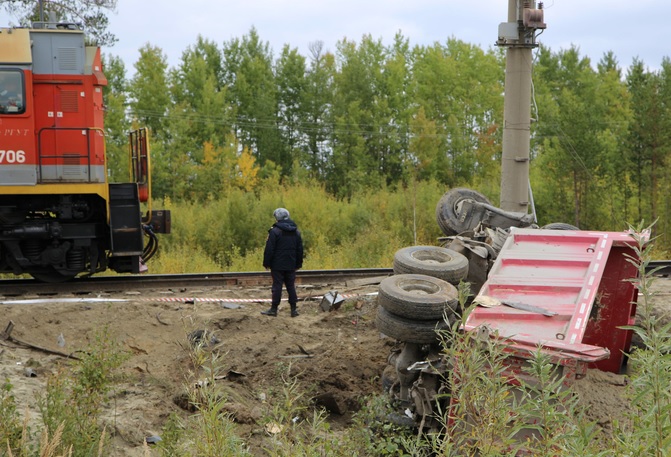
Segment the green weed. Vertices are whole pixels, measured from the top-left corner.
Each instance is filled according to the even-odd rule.
[[[73,457],[97,455],[105,455],[109,440],[100,419],[103,408],[108,400],[108,394],[112,391],[119,380],[117,371],[121,365],[129,356],[111,336],[106,328],[96,334],[93,342],[82,354],[79,361],[70,370],[63,367],[47,381],[46,393],[38,397],[38,406],[41,413],[45,433],[52,431],[59,431],[59,446],[54,445],[54,449],[67,449]]]
[[[184,347],[188,347],[192,370],[186,374],[185,389],[188,400],[195,413],[183,420],[175,414],[171,415],[164,428],[157,449],[164,457],[217,457],[221,456],[242,457],[251,455],[247,449],[244,442],[236,433],[236,426],[225,407],[229,397],[220,387],[219,381],[224,377],[224,356],[209,344],[209,337],[205,333],[202,339],[196,341],[192,339]]]
[[[646,455],[659,457],[671,455],[671,397],[669,393],[671,378],[671,323],[666,323],[655,314],[653,306],[654,292],[652,286],[656,279],[653,272],[647,272],[654,248],[652,241],[648,242],[643,234],[652,232],[652,226],[646,228],[641,224],[636,227],[629,227],[637,243],[634,250],[635,254],[627,259],[638,268],[639,278],[635,280],[639,291],[638,303],[640,320],[636,326],[630,327],[642,340],[645,348],[631,352],[628,364],[632,373],[629,394],[632,407],[626,421],[621,424],[616,440],[621,455]]]
[[[9,380],[5,380],[0,386],[0,456],[3,452],[2,449],[5,448],[15,452],[19,449],[21,443],[22,431],[23,429],[19,415],[16,409],[16,404],[15,399],[12,393],[12,385]]]

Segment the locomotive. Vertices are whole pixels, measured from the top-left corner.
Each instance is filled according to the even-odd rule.
[[[151,189],[149,144],[147,129],[138,129],[129,133],[129,180],[121,183],[109,182],[105,144],[103,88],[108,83],[102,70],[100,47],[87,45],[83,30],[74,23],[37,22],[30,28],[14,27],[0,28],[0,274],[29,275],[40,281],[58,282],[107,270],[123,273],[140,273],[147,270],[145,263],[158,249],[156,233],[170,233],[170,211],[151,210]]]

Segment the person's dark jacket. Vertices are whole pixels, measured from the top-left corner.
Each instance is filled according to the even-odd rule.
[[[303,244],[301,235],[295,223],[290,219],[284,219],[275,223],[269,231],[264,253],[263,267],[273,270],[296,270],[302,268],[303,258]]]

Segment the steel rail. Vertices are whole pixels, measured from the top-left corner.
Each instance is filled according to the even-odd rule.
[[[198,287],[245,286],[269,285],[271,281],[270,273],[266,271],[258,272],[219,272],[192,274],[179,274],[157,275],[150,274],[134,275],[122,275],[79,277],[63,283],[46,283],[31,279],[8,279],[0,280],[0,295],[9,296],[30,294],[85,293],[100,291],[106,292],[133,289],[190,289]],[[379,277],[389,276],[394,273],[391,268],[371,269],[313,270],[298,270],[296,284],[338,284],[356,280],[362,280]]]
[[[254,272],[218,272],[191,274],[180,274],[156,275],[152,274],[132,275],[117,275],[81,277],[62,283],[45,283],[32,279],[0,279],[0,295],[11,296],[30,294],[52,294],[68,292],[77,293],[87,293],[99,291],[109,292],[130,289],[151,289],[156,288],[179,289],[188,289],[196,287],[249,286],[270,285],[270,274],[266,271],[256,271]],[[393,275],[393,268],[370,268],[366,269],[317,270],[298,270],[296,284],[334,284]],[[646,267],[646,271],[655,275],[667,277],[671,275],[671,260],[649,261]]]

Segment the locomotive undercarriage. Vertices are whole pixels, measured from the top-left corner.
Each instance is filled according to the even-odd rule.
[[[109,247],[106,225],[105,207],[102,198],[91,195],[24,195],[6,198],[0,201],[0,272],[19,274],[27,274],[44,281],[63,281],[85,272],[91,274],[105,269],[107,265],[105,252]]]

